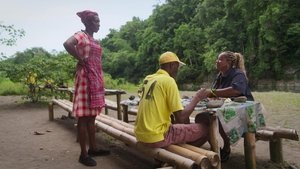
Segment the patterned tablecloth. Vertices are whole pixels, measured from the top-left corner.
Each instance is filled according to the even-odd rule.
[[[214,109],[225,131],[229,137],[230,139],[231,144],[235,144],[242,137],[244,133],[248,132],[252,132],[255,133],[258,128],[267,126],[266,125],[264,115],[263,116],[264,109],[261,103],[258,102],[248,101],[244,103],[239,103],[235,102],[225,103],[222,107]]]

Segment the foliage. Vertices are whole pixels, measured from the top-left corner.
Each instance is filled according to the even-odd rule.
[[[300,1],[296,0],[251,1],[247,0],[166,0],[164,4],[156,6],[149,18],[142,20],[135,16],[118,30],[111,29],[109,34],[100,42],[104,49],[103,56],[103,69],[108,79],[106,85],[114,88],[119,85],[130,86],[126,81],[137,84],[147,75],[153,73],[159,68],[158,61],[160,54],[166,51],[174,51],[186,65],[179,71],[177,79],[180,84],[188,83],[199,84],[206,82],[210,83],[216,74],[215,67],[215,61],[218,54],[223,51],[228,50],[243,53],[248,76],[252,87],[261,79],[289,80],[291,77],[295,77],[300,70]],[[40,48],[34,48],[21,52],[16,53],[15,57],[0,62],[0,72],[5,72],[5,76],[10,78],[14,82],[20,82],[25,83],[25,79],[31,72],[36,74],[36,87],[48,85],[53,86],[65,85],[74,78],[75,60],[69,55],[63,52],[54,55]],[[23,34],[13,34],[13,37],[19,37]],[[6,28],[14,30],[14,26]]]
[[[56,55],[51,54],[41,48],[33,48],[25,51],[16,53],[15,57],[0,62],[0,85],[3,89],[0,93],[4,95],[7,94],[25,94],[24,98],[33,102],[43,101],[53,97],[68,97],[61,93],[55,90],[60,87],[64,87],[73,86],[73,82],[75,70],[76,60],[68,54],[64,52],[59,53]],[[117,88],[131,91],[136,90],[136,86],[129,83],[123,78],[112,79],[111,75],[105,73],[105,88]],[[129,73],[120,68],[126,65],[122,65],[116,66],[116,74]],[[125,50],[124,53],[120,53],[120,59],[125,56],[124,63],[130,60],[130,53],[127,55]],[[121,64],[121,62],[113,61],[112,64]],[[129,67],[127,70],[130,71]],[[18,90],[11,90],[16,89]]]
[[[11,81],[7,78],[6,78],[2,75],[0,73],[0,95],[4,96],[9,95],[23,95],[27,93],[26,89],[23,84],[19,83],[15,83]]]
[[[55,56],[50,54],[41,48],[33,48],[27,50],[23,52],[17,53],[15,57],[0,62],[1,67],[0,71],[5,72],[6,77],[7,77],[12,81],[17,83],[21,83],[27,86],[29,92],[25,98],[31,100],[32,102],[36,102],[45,97],[51,96],[54,88],[67,86],[67,81],[74,79],[75,64],[75,60],[66,53],[60,53]],[[51,89],[49,90],[43,90],[45,89]]]
[[[25,31],[22,29],[17,29],[13,26],[15,25],[5,25],[0,23],[0,45],[11,46],[15,45],[17,40],[18,39],[24,36],[25,36]],[[3,55],[5,54],[1,52],[0,52],[0,60],[2,57],[5,58],[7,57]]]
[[[156,6],[151,16],[147,19],[143,21],[136,18],[121,27],[120,31],[113,30],[103,41],[106,59],[104,61],[105,71],[115,77],[122,77],[132,82],[136,83],[146,75],[154,72],[158,68],[157,59],[161,53],[168,51],[172,51],[178,54],[181,60],[187,63],[189,68],[184,69],[185,76],[180,73],[178,78],[181,83],[190,82],[192,77],[198,83],[215,74],[215,69],[214,65],[217,55],[224,50],[229,50],[242,53],[245,57],[245,61],[247,72],[251,82],[262,78],[269,79],[284,80],[289,70],[300,71],[300,56],[300,32],[300,1],[296,0],[253,1],[243,0],[167,0],[164,4]]]

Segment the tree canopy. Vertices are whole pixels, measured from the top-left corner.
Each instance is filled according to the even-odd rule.
[[[217,55],[223,51],[228,50],[241,53],[245,57],[247,73],[252,83],[259,79],[271,79],[280,80],[289,78],[286,74],[286,70],[300,70],[300,58],[300,1],[296,0],[279,0],[267,1],[255,0],[251,1],[245,0],[166,0],[165,4],[157,5],[148,19],[144,20],[135,17],[130,21],[121,27],[119,31],[111,30],[110,34],[102,40],[102,45],[105,49],[104,59],[103,63],[105,71],[115,77],[122,77],[136,83],[146,75],[154,72],[158,67],[158,58],[160,54],[166,51],[173,51],[189,66],[183,67],[177,79],[181,83],[202,82],[210,79],[215,75],[214,66]]]

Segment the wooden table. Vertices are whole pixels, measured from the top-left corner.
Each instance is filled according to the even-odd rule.
[[[235,102],[225,103],[222,107],[218,108],[210,109],[203,109],[198,113],[204,112],[208,112],[211,114],[210,127],[210,132],[211,146],[212,150],[220,155],[220,147],[218,141],[219,130],[218,126],[220,121],[225,131],[230,139],[230,143],[233,145],[237,143],[237,141],[244,137],[244,143],[245,165],[245,169],[256,169],[256,162],[255,141],[256,143],[255,134],[256,130],[261,127],[265,127],[265,120],[263,114],[264,110],[262,105],[257,102],[248,102],[243,103],[239,103]],[[214,167],[220,169],[221,165]]]

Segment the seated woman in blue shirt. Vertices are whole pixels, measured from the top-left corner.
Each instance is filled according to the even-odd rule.
[[[239,53],[229,52],[231,51],[227,51],[220,53],[217,60],[216,61],[216,67],[219,72],[212,86],[210,97],[225,97],[229,98],[234,97],[243,96],[247,97],[247,100],[253,101],[254,99],[251,93],[250,89],[248,85],[248,80],[244,64],[244,60],[243,56]]]
[[[248,100],[253,101],[254,99],[251,93],[250,89],[248,85],[248,79],[246,75],[246,72],[244,64],[244,60],[243,56],[239,53],[235,53],[230,51],[227,51],[220,53],[216,61],[216,67],[219,72],[212,86],[211,90],[207,90],[207,97],[214,97],[233,98],[241,96],[245,96]],[[223,128],[220,124],[219,127],[219,131],[224,142],[224,145],[220,152],[221,152],[221,162],[225,162],[229,159],[230,151],[230,141]],[[206,118],[202,114],[195,118],[199,122],[203,122]]]

